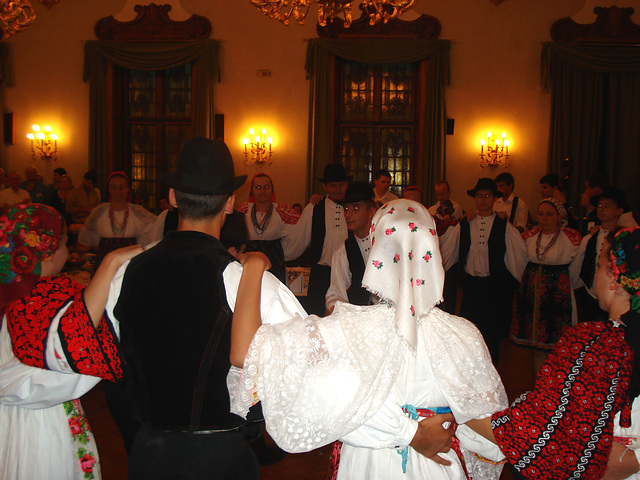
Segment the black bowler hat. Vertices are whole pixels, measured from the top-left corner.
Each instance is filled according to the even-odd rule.
[[[629,210],[626,200],[626,196],[623,190],[619,188],[614,186],[605,187],[600,195],[595,195],[590,198],[590,203],[595,207],[597,207],[601,199],[607,199],[612,200],[616,203],[618,208],[622,208],[624,212]]]
[[[329,164],[325,167],[323,177],[318,179],[320,181],[324,183],[341,182],[350,181],[353,177],[347,175],[344,167],[340,164]]]
[[[493,179],[489,178],[480,178],[477,183],[473,190],[467,190],[467,194],[472,197],[475,197],[477,191],[482,190],[490,190],[497,198],[502,196],[501,192],[498,191],[496,183]]]
[[[199,195],[218,195],[229,194],[238,189],[247,180],[247,175],[235,176],[233,161],[229,150],[222,139],[213,140],[200,136],[190,138],[185,142],[179,155],[177,167],[172,173],[166,173],[162,175],[162,181],[168,186],[185,193]]]
[[[374,200],[375,198],[374,192],[372,187],[368,183],[362,182],[354,182],[349,184],[346,190],[345,198],[339,202],[342,205],[351,204],[364,201]]]

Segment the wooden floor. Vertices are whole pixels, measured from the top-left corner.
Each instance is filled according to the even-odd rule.
[[[101,458],[103,480],[125,480],[127,472],[127,457],[120,436],[108,410],[102,388],[99,384],[96,388],[82,398],[82,403],[93,429]],[[274,465],[261,467],[261,480],[324,480],[327,470],[330,447],[325,447],[305,454],[289,454],[280,462]],[[532,351],[515,346],[508,339],[502,342],[498,370],[504,382],[510,401],[531,388],[534,381]],[[511,480],[510,473],[505,470],[501,480]]]

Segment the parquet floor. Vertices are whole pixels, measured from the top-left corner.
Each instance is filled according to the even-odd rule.
[[[126,480],[127,458],[120,436],[108,410],[103,391],[100,385],[81,399],[85,410],[94,431],[101,459],[103,480]],[[274,465],[261,467],[261,480],[324,480],[327,470],[330,447],[324,448],[303,454],[287,455],[284,460]],[[531,388],[534,381],[532,351],[513,345],[509,340],[504,340],[501,345],[501,351],[498,369],[506,388],[510,401]],[[501,480],[511,480],[510,474],[505,469]]]

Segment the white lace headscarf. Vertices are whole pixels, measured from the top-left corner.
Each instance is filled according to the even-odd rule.
[[[406,199],[398,199],[385,204],[375,215],[372,222],[372,246],[362,283],[364,287],[384,300],[395,305],[395,319],[397,331],[415,352],[417,342],[417,320],[424,316],[437,304],[441,302],[444,282],[444,274],[435,223],[428,211],[423,205]]]

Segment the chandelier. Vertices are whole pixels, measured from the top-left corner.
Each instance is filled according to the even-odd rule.
[[[353,16],[352,7],[353,0],[250,0],[252,5],[260,9],[262,13],[287,25],[291,16],[301,25],[305,24],[305,19],[310,7],[314,3],[318,3],[318,22],[319,26],[325,26],[327,21],[339,17],[343,18],[345,29],[351,25]],[[369,17],[369,24],[373,25],[380,22],[386,23],[390,19],[395,18],[410,8],[415,4],[415,0],[362,0],[359,5],[361,10]]]
[[[480,165],[484,168],[485,166],[496,167],[500,166],[507,167],[510,165],[509,160],[509,148],[510,142],[506,138],[506,133],[502,131],[501,139],[496,139],[494,146],[493,144],[491,131],[487,132],[487,138],[485,142],[484,138],[480,140]]]

